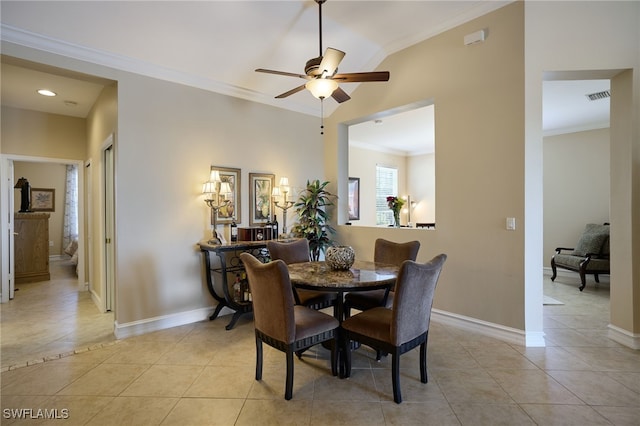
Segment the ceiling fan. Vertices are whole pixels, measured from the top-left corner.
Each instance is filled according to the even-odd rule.
[[[285,98],[306,88],[317,98],[322,100],[330,96],[339,103],[349,100],[350,96],[337,83],[348,83],[365,82],[388,81],[390,76],[389,71],[350,73],[337,73],[338,67],[344,56],[345,52],[329,47],[322,56],[322,5],[327,0],[314,0],[319,6],[319,56],[308,60],[305,66],[305,75],[259,68],[254,71],[259,72],[300,78],[308,81],[306,83],[274,97],[278,99]]]

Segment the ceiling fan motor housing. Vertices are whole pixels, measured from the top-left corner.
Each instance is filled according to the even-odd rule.
[[[311,77],[315,77],[322,74],[321,70],[319,70],[320,65],[323,58],[322,56],[318,56],[320,57],[313,58],[307,61],[305,67],[305,74]]]

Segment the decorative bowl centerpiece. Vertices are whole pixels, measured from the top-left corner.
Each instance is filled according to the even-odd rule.
[[[355,253],[354,249],[350,246],[329,246],[326,251],[325,256],[327,264],[334,270],[348,270],[353,264],[355,260]]]

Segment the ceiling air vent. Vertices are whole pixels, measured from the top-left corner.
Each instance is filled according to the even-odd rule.
[[[595,92],[597,93],[587,94],[586,97],[591,101],[592,101],[609,98],[611,96],[609,90],[605,90],[607,91]]]

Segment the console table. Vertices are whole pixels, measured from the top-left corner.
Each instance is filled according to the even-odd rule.
[[[252,312],[252,306],[251,302],[238,302],[234,301],[232,292],[230,285],[229,275],[233,276],[237,273],[244,270],[239,254],[245,252],[250,253],[263,262],[267,262],[270,260],[268,251],[266,247],[266,241],[243,241],[221,244],[215,244],[205,240],[198,243],[203,255],[206,271],[206,279],[208,289],[212,296],[218,303],[213,314],[208,318],[212,320],[216,319],[222,309],[227,307],[235,311],[230,322],[225,328],[230,331],[235,325],[238,319],[244,314]],[[216,291],[212,277],[212,273],[220,274],[221,278],[222,296]],[[212,260],[209,253],[215,253],[220,260],[220,267],[212,267]]]

